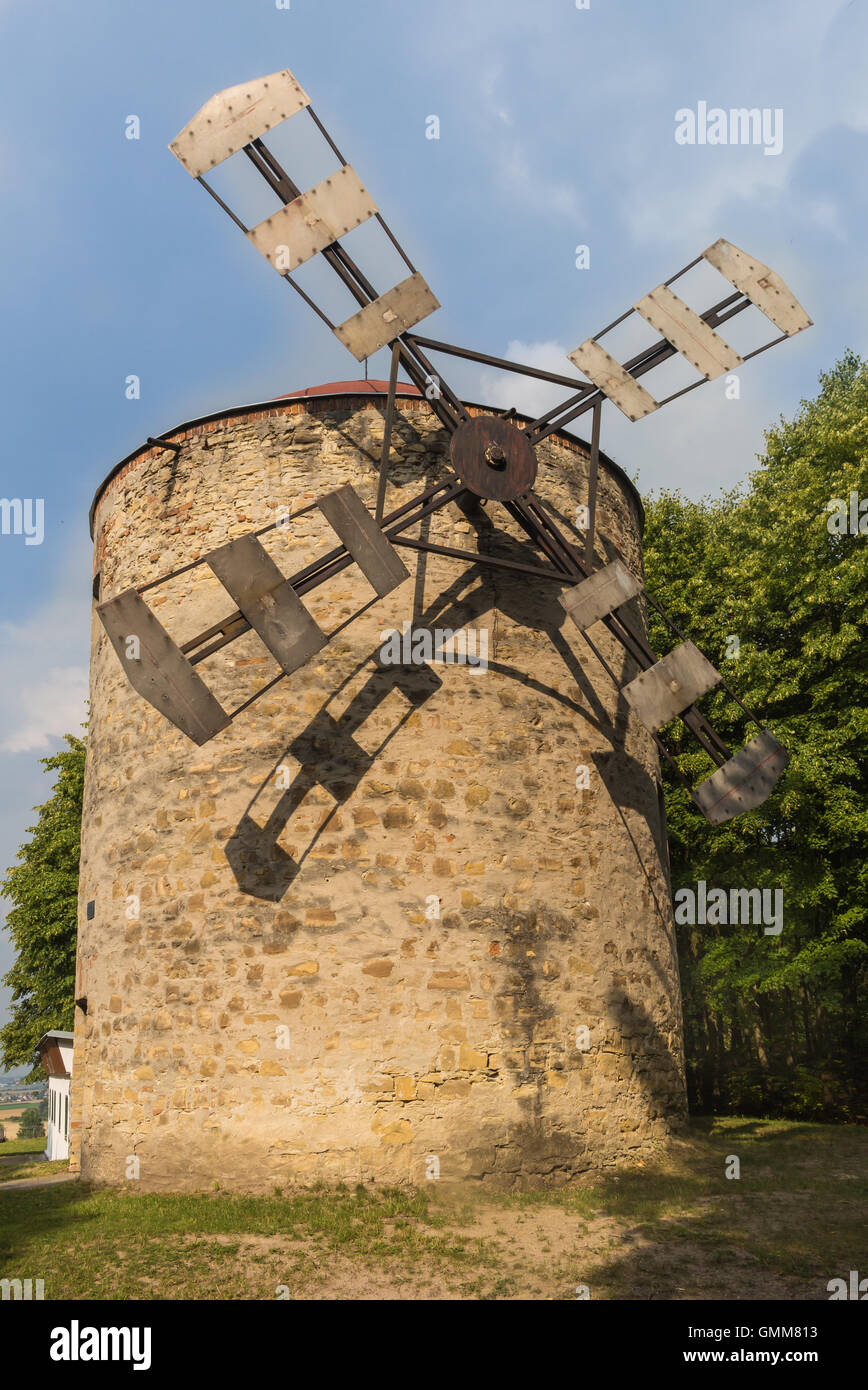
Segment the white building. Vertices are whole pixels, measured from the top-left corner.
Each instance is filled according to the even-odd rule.
[[[73,1032],[50,1031],[42,1036],[36,1046],[42,1065],[48,1076],[48,1116],[46,1124],[46,1140],[45,1157],[50,1160],[66,1159],[69,1153],[69,1110],[73,1049]]]

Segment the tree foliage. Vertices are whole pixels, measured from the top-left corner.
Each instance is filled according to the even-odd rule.
[[[30,1106],[22,1113],[18,1127],[18,1138],[41,1138],[45,1136],[44,1125],[37,1106]]]
[[[864,991],[868,970],[868,653],[866,642],[868,535],[835,533],[827,527],[831,499],[868,498],[868,364],[848,351],[794,418],[766,431],[766,452],[745,488],[697,504],[665,491],[648,500],[645,561],[649,591],[701,648],[743,700],[791,751],[791,763],[773,795],[763,806],[716,829],[704,822],[670,768],[665,771],[673,885],[783,889],[784,926],[777,938],[753,926],[683,926],[678,929],[692,1102],[697,1108],[777,1113],[806,1118],[865,1118],[866,1108]],[[757,732],[735,701],[719,686],[701,705],[734,750]],[[680,724],[663,735],[692,786],[714,767]],[[671,648],[673,637],[653,613],[652,636],[660,650]]]
[[[16,952],[14,964],[3,980],[12,990],[12,1018],[0,1031],[3,1065],[7,1068],[32,1063],[35,1044],[45,1031],[73,1029],[78,874],[86,741],[72,735],[66,735],[67,748],[41,761],[47,769],[58,774],[49,800],[39,808],[37,824],[29,828],[30,840],[19,850],[17,863],[7,871],[0,892],[14,903],[5,920]],[[31,1075],[41,1074],[37,1067]]]

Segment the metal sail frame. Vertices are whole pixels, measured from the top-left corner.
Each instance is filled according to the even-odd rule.
[[[606,575],[610,591],[596,615],[637,664],[641,675],[621,688],[702,812],[716,824],[757,801],[753,783],[771,778],[763,800],[786,765],[786,752],[629,572],[613,576],[594,564],[601,409],[608,398],[626,412],[638,402],[639,417],[702,385],[704,381],[767,350],[811,323],[778,276],[727,242],[716,243],[568,356],[591,378],[585,381],[452,345],[412,332],[415,323],[439,305],[291,74],[285,71],[214,96],[170,147],[217,203],[354,355],[368,343],[391,347],[391,368],[374,520],[350,487],[354,545],[341,544],[285,580],[275,566],[267,601],[280,589],[304,630],[301,597],[360,559],[365,524],[358,507],[383,539],[379,562],[395,579],[380,594],[402,581],[387,551],[407,575],[392,547],[402,547],[567,585],[564,609],[584,632],[576,612],[587,607],[587,588]],[[468,513],[477,509],[479,498],[454,471],[387,516],[383,516],[399,369],[402,365],[450,437],[471,420],[467,408],[432,365],[425,349],[567,387],[571,395],[520,429],[532,447],[588,411],[593,411],[587,525],[581,549],[565,536],[557,522],[580,534],[531,488],[501,503],[549,563],[533,565],[424,541],[404,534],[414,525],[454,501]],[[341,164],[336,175],[304,194],[264,143],[263,133],[288,115],[304,110]],[[250,230],[204,178],[201,144],[216,154],[209,166],[241,151],[281,202],[281,211]],[[293,227],[302,245],[297,264],[320,254],[361,308],[352,321],[336,326],[275,258],[275,237]],[[410,279],[381,295],[340,242],[339,235],[374,217],[410,271]],[[693,701],[719,683],[760,729],[757,757],[746,748],[735,756]],[[262,616],[240,608],[174,650],[192,675],[194,667],[250,629],[267,635]],[[691,789],[657,731],[673,717],[679,717],[719,769],[700,788]],[[685,305],[668,288],[705,258],[731,280],[736,290],[699,315]],[[714,330],[755,303],[785,331],[741,358]],[[669,333],[622,365],[607,356],[598,341],[635,312]],[[625,621],[619,609],[642,593],[683,641],[662,659]],[[680,352],[700,370],[699,379],[657,403],[636,380]],[[109,635],[111,610],[146,591],[219,556],[218,550],[98,606]],[[319,505],[334,525],[334,494],[222,548],[258,546],[258,537]],[[278,676],[228,715],[218,705],[199,732],[211,737],[282,677]],[[307,660],[323,643],[307,629]],[[227,99],[242,96],[241,114]],[[117,630],[111,639],[123,661]],[[284,673],[295,668],[284,658]]]

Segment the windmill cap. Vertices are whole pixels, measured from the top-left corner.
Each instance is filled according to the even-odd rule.
[[[152,439],[170,439],[214,422],[267,411],[280,403],[316,398],[347,399],[364,397],[382,399],[388,397],[389,381],[374,379],[333,382],[303,388],[258,402],[225,408],[184,422],[168,429],[139,445],[115,465],[96,490],[89,513],[90,536],[94,538],[96,510],[107,488],[140,454],[154,447]],[[601,450],[600,461],[613,473],[635,504],[640,534],[644,528],[645,514],[641,497],[634,483],[619,465]],[[590,443],[578,436],[562,431],[558,431],[550,437],[590,453]],[[421,390],[411,383],[398,380],[395,394],[403,398],[425,399]],[[497,411],[498,407],[466,401],[467,406],[480,411]],[[531,421],[531,416],[517,413],[513,420],[518,425]]]
[[[384,380],[366,379],[362,380],[334,382],[309,387],[273,398],[277,400],[290,400],[311,397],[338,395],[359,395],[382,396],[388,395],[389,382]],[[396,386],[396,395],[421,398],[422,394],[419,388],[411,383],[399,380]]]

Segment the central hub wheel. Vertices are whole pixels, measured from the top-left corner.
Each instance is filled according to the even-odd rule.
[[[501,445],[497,443],[492,443],[485,449],[484,458],[491,468],[502,470],[506,467],[507,461],[506,455]]]
[[[511,422],[496,417],[480,416],[465,422],[455,431],[451,444],[452,465],[459,479],[475,494],[486,499],[510,501],[527,491],[535,481],[537,466],[536,454],[523,433]]]

